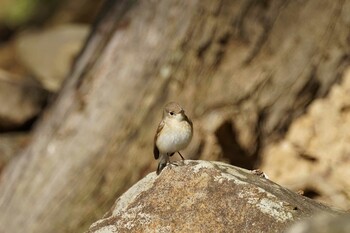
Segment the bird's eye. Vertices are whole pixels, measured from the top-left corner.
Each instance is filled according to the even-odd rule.
[[[169,114],[173,116],[174,114],[174,112],[169,112]]]

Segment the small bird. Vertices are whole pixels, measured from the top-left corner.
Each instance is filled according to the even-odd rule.
[[[183,160],[185,160],[179,151],[187,147],[190,142],[192,138],[193,132],[193,125],[190,119],[186,115],[183,109],[179,104],[174,102],[170,102],[164,107],[162,120],[159,124],[154,138],[154,149],[153,151],[155,159],[161,158],[160,159],[157,170],[157,174],[158,176],[169,161],[169,156],[171,156],[177,151]]]

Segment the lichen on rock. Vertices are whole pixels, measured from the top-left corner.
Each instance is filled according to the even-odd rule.
[[[247,170],[219,162],[197,161],[186,160],[175,165],[168,165],[157,177],[154,172],[148,175],[133,186],[118,199],[109,213],[90,227],[89,232],[101,232],[105,233],[110,232],[195,232],[281,232],[294,221],[310,215],[315,212],[322,212],[335,213],[335,211],[310,199],[301,196]]]

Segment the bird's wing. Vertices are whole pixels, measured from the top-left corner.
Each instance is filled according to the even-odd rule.
[[[163,128],[165,123],[164,123],[163,119],[158,126],[154,139],[154,147],[153,151],[154,155],[154,158],[157,159],[159,158],[159,150],[156,145],[156,141],[159,136],[160,133]]]
[[[186,116],[188,115],[183,115],[185,116],[185,120],[187,120],[193,130],[193,124],[191,120]]]

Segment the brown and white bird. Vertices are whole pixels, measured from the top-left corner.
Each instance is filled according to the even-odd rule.
[[[160,159],[157,170],[157,174],[159,174],[169,161],[169,156],[171,156],[177,151],[183,160],[184,159],[179,151],[187,147],[190,142],[192,138],[193,132],[193,126],[191,121],[186,115],[183,108],[179,104],[174,102],[170,102],[164,107],[162,120],[158,126],[157,131],[154,138],[154,155],[155,159]]]

